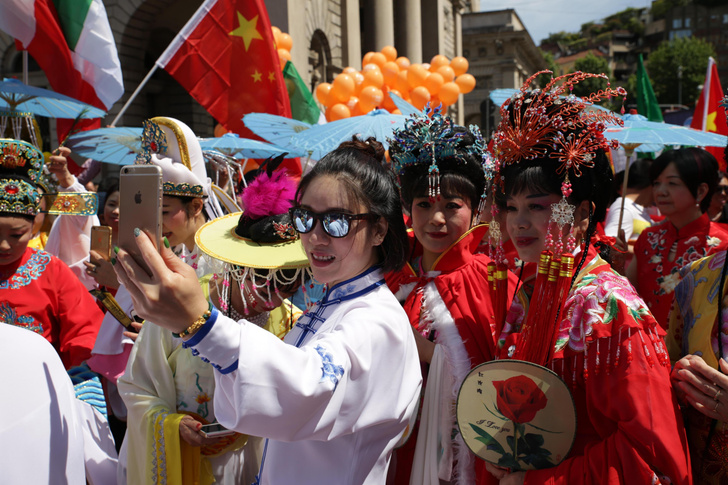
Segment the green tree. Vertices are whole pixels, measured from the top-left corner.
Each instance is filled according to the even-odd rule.
[[[589,52],[585,57],[576,61],[574,65],[575,71],[580,71],[590,73],[599,74],[603,73],[610,77],[612,76],[606,58],[595,56],[593,52]],[[607,87],[608,81],[604,79],[596,78],[584,80],[574,87],[573,93],[578,96],[586,96],[592,93]]]
[[[551,71],[554,75],[558,75],[557,66],[554,57],[552,53],[541,50],[541,53],[547,65],[547,69]],[[542,88],[554,77],[550,74],[542,74],[536,79],[536,83]]]
[[[716,56],[715,50],[712,44],[701,39],[689,37],[663,42],[647,59],[647,69],[652,82],[658,101],[663,104],[681,102],[686,105],[694,104],[700,93],[697,89],[704,81],[709,57]],[[677,75],[681,67],[682,75],[680,82]]]

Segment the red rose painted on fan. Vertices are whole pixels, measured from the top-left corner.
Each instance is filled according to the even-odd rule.
[[[516,423],[527,423],[533,420],[537,412],[545,408],[548,400],[542,390],[536,385],[534,381],[523,375],[518,375],[502,381],[492,381],[497,393],[497,406],[499,411],[502,415]]]

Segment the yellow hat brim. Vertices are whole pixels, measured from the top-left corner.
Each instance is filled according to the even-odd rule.
[[[279,243],[257,243],[249,239],[238,236],[235,232],[242,211],[226,215],[208,222],[199,229],[195,236],[196,245],[206,254],[221,261],[241,266],[264,269],[280,269],[299,268],[308,266],[309,262],[302,245],[300,239]]]

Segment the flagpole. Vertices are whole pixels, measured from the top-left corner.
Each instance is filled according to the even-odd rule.
[[[115,127],[118,120],[125,112],[129,106],[137,96],[141,90],[146,84],[156,70],[158,66],[155,64],[129,98],[109,126]]]
[[[712,64],[714,64],[714,60],[711,56],[709,59],[703,91],[701,94],[702,95],[704,104],[703,109],[703,114],[701,122],[702,126],[701,130],[707,132],[707,121],[709,106],[708,107],[709,101],[712,78],[711,74],[712,68]]]
[[[110,126],[114,127],[119,119],[125,112],[128,107],[149,80],[158,67],[164,68],[169,60],[184,41],[184,36],[195,28],[200,19],[211,10],[218,0],[206,0],[197,10],[181,30],[170,43],[163,53],[159,57],[152,68],[129,98],[112,122]]]

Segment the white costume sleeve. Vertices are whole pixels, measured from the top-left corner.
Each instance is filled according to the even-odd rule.
[[[411,332],[389,323],[398,318],[385,305],[376,312],[370,307],[359,307],[355,304],[348,307],[343,315],[339,312],[329,317],[314,336],[301,348],[282,342],[269,333],[248,322],[238,323],[219,315],[211,331],[195,348],[204,357],[212,356],[222,372],[216,374],[217,391],[215,405],[217,419],[227,427],[241,432],[283,441],[314,440],[330,440],[386,421],[407,420],[413,398],[419,391],[419,377],[413,379],[406,361],[408,352],[401,351],[414,343]],[[237,369],[224,374],[230,367],[230,359],[238,359]]]
[[[84,445],[83,420],[80,414],[80,403],[76,398],[71,381],[53,347],[42,337],[25,329],[0,323],[0,366],[4,369],[0,381],[6,394],[0,402],[0,480],[4,485],[37,484],[82,484],[87,482],[84,468]]]
[[[91,228],[99,223],[98,216],[60,215],[54,221],[44,250],[57,257],[67,264],[73,272],[89,290],[96,287],[96,282],[92,277],[86,274],[83,262],[89,260]],[[74,176],[74,184],[65,189],[61,188],[61,192],[77,192],[84,193],[88,192]]]
[[[604,224],[604,230],[606,235],[612,237],[617,237],[619,226],[619,220],[622,204],[622,198],[617,198],[611,205]],[[633,230],[633,222],[632,203],[629,199],[625,201],[624,213],[621,226],[625,233],[625,241],[629,241],[631,238]]]

